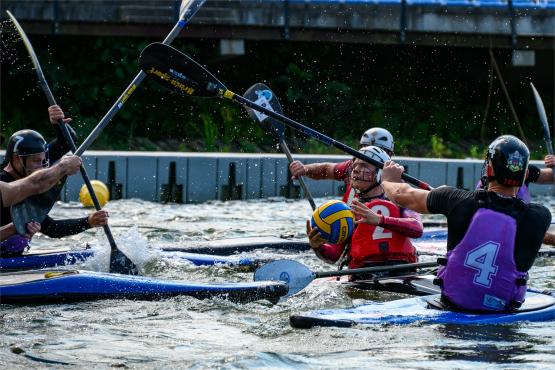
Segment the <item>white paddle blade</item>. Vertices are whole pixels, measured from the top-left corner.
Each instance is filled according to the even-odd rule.
[[[185,20],[183,21],[188,22],[196,13],[203,5],[205,2],[205,0],[182,0],[180,7],[180,19]]]
[[[549,126],[545,109],[543,102],[538,92],[533,84],[534,83],[530,83],[534,96],[537,107],[538,113],[540,117],[540,119],[544,127],[544,129],[547,129],[546,136],[550,135],[549,132]]]
[[[288,285],[289,291],[286,297],[293,295],[303,289],[314,280],[315,274],[304,265],[296,261],[284,259],[271,262],[261,267],[255,271],[254,277],[254,281],[281,281]]]

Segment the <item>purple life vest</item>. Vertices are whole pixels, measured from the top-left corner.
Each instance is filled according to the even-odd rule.
[[[528,186],[527,184],[523,184],[519,189],[516,195],[516,197],[522,200],[527,204],[531,203],[531,198]],[[482,180],[480,179],[477,184],[476,186],[476,190],[479,190],[483,188]]]
[[[523,184],[519,189],[516,195],[516,197],[522,200],[527,204],[529,204],[531,200],[531,198],[528,186],[529,185]]]
[[[22,254],[29,246],[29,239],[26,237],[18,235],[13,235],[0,243],[0,257],[7,257],[18,256]]]
[[[472,218],[470,225],[464,237],[456,247],[447,253],[445,266],[441,266],[438,271],[438,276],[444,300],[460,309],[475,311],[506,311],[520,306],[524,301],[526,289],[526,282],[528,274],[517,270],[514,258],[516,227],[517,223],[514,217],[485,208],[479,208]]]

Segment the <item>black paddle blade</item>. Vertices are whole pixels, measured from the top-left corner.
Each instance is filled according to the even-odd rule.
[[[110,273],[115,273],[127,275],[139,275],[140,272],[137,266],[122,252],[118,249],[111,251],[110,262],[110,267],[109,269]]]
[[[212,97],[216,97],[227,90],[225,86],[202,66],[186,55],[172,47],[161,43],[154,43],[147,46],[142,52],[139,59],[139,63],[142,70],[155,81],[171,91],[174,91],[186,96]]]
[[[54,205],[58,198],[67,178],[66,176],[48,191],[44,193],[32,196],[17,204],[11,206],[12,221],[16,229],[18,234],[23,235],[27,234],[26,224],[33,221],[41,223],[46,217]]]
[[[276,96],[269,87],[261,83],[257,83],[253,85],[242,95],[247,99],[265,108],[281,114],[284,114],[282,108]],[[284,138],[285,127],[282,123],[262,113],[245,106],[247,112],[251,118],[260,124],[263,129],[273,134],[277,134],[278,138]]]

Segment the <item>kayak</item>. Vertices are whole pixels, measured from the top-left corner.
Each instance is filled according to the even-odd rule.
[[[201,299],[217,297],[242,302],[266,299],[274,302],[287,293],[287,286],[279,282],[262,282],[240,283],[210,284],[166,280],[148,277],[133,276],[77,270],[40,270],[0,274],[0,299],[2,304],[22,304],[55,303],[107,299],[121,299],[152,300],[183,295],[190,296]]]
[[[361,280],[349,281],[349,276],[343,276],[340,278],[316,279],[312,284],[319,285],[339,285],[343,288],[363,290],[384,291],[395,293],[402,293],[417,296],[426,296],[440,293],[440,288],[432,283],[436,275],[424,274],[408,274],[401,276],[389,276],[379,277],[369,280]]]
[[[295,238],[291,236],[282,236],[278,237],[272,236],[261,236],[259,237],[245,237],[215,240],[208,241],[192,242],[186,246],[164,247],[164,251],[177,251],[212,255],[210,254],[215,254],[223,256],[230,255],[238,253],[255,251],[263,248],[290,251],[306,252],[311,250],[307,238]],[[445,243],[447,236],[447,230],[443,227],[430,230],[425,230],[421,238],[413,240],[417,242],[441,242]]]
[[[222,264],[251,267],[259,265],[262,261],[258,259],[234,256],[233,254],[256,251],[264,248],[291,251],[310,251],[310,247],[306,239],[298,239],[287,237],[278,237],[264,236],[262,237],[254,237],[234,238],[208,241],[192,242],[188,246],[164,247],[161,254],[164,258],[178,258],[187,260],[196,265],[207,265]],[[56,267],[81,263],[94,255],[94,251],[90,249],[74,250],[62,249],[45,251],[32,249],[21,256],[16,257],[0,258],[0,271],[13,271]],[[445,251],[445,241],[446,233],[445,229],[426,230],[422,237],[414,240],[418,252],[423,255],[443,255]]]
[[[49,251],[33,250],[16,257],[0,258],[0,272],[36,269],[47,268],[81,263],[95,255],[93,249],[73,250],[58,249]],[[163,258],[176,258],[189,261],[195,265],[200,266],[223,264],[233,266],[253,268],[265,261],[262,260],[237,256],[217,256],[175,251],[161,251],[160,254]]]
[[[234,254],[253,251],[264,248],[289,250],[290,251],[306,251],[311,249],[306,240],[293,239],[285,237],[247,237],[197,242],[193,242],[185,247],[164,247],[160,255],[166,258],[178,258],[187,260],[198,266],[205,265],[225,264],[236,266],[255,267],[264,261],[245,257],[232,256]],[[94,251],[90,249],[74,250],[62,249],[45,251],[32,249],[20,256],[14,257],[0,258],[0,271],[12,271],[47,268],[81,263],[94,255]]]
[[[306,238],[301,239],[284,236],[279,237],[269,236],[263,236],[259,237],[247,237],[224,239],[207,241],[193,242],[186,246],[167,247],[163,250],[170,251],[177,251],[204,254],[215,254],[223,256],[246,252],[250,252],[265,248],[290,251],[310,251],[310,246]]]
[[[381,303],[373,303],[345,309],[329,309],[312,311],[290,316],[290,326],[297,328],[310,328],[316,326],[350,327],[359,324],[367,325],[376,324],[387,324],[404,325],[418,322],[434,324],[494,324],[511,323],[523,321],[546,321],[555,320],[555,299],[552,295],[528,291],[525,303],[517,311],[508,313],[473,313],[449,311],[441,307],[439,300],[439,295],[409,298]]]

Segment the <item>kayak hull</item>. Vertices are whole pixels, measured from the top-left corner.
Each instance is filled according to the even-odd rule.
[[[68,250],[48,251],[44,252],[38,251],[33,251],[17,257],[0,258],[0,271],[4,272],[9,271],[16,271],[47,268],[77,264],[81,263],[95,255],[93,249],[85,249],[83,250]],[[189,261],[197,266],[207,266],[221,264],[254,268],[264,261],[257,259],[235,256],[228,256],[206,255],[187,252],[171,251],[161,251],[160,254],[162,258],[175,258]]]
[[[356,325],[388,324],[403,325],[419,322],[434,324],[455,324],[464,325],[513,323],[523,321],[548,321],[555,320],[555,298],[549,295],[529,291],[526,296],[526,301],[518,311],[513,313],[495,313],[481,314],[458,312],[429,308],[428,300],[438,301],[439,295],[404,299],[381,303],[374,303],[346,309],[330,309],[313,311],[290,316],[290,325],[296,328],[310,328],[316,326],[350,327]]]
[[[83,250],[67,250],[43,252],[35,251],[15,257],[0,258],[0,271],[11,271],[37,269],[76,264],[81,263],[94,256],[94,252],[90,249]]]
[[[435,276],[431,275],[425,275],[411,274],[413,275],[386,277],[381,277],[371,280],[361,280],[349,281],[347,276],[342,277],[338,280],[337,278],[331,278],[323,280],[316,280],[312,283],[318,285],[329,284],[338,284],[343,288],[378,291],[384,291],[396,293],[410,294],[416,296],[426,296],[440,293],[440,288],[432,283]]]
[[[239,253],[256,251],[264,248],[291,251],[310,251],[310,246],[308,242],[305,238],[301,239],[296,239],[284,237],[263,236],[261,237],[253,237],[235,238],[216,240],[197,242],[192,243],[185,247],[175,247],[163,248],[167,251],[178,251],[203,254],[215,254],[224,256]]]
[[[166,258],[178,258],[185,259],[198,266],[204,265],[225,264],[237,266],[256,266],[262,261],[249,258],[234,256],[234,254],[253,251],[265,248],[290,251],[310,251],[310,247],[306,239],[295,239],[284,237],[246,237],[244,238],[235,238],[198,242],[194,242],[184,247],[165,247],[161,255]],[[15,271],[56,267],[81,263],[95,254],[90,248],[82,250],[69,250],[47,251],[34,250],[19,257],[0,258],[0,271]],[[422,242],[441,244],[439,249],[436,245],[434,250],[444,250],[442,241],[445,236],[445,229],[425,231],[422,238],[414,240]]]
[[[287,287],[284,283],[268,282],[210,284],[166,280],[154,278],[75,270],[70,271],[64,270],[45,271],[41,270],[7,274],[0,274],[0,304],[32,304],[55,303],[110,299],[156,300],[164,298],[184,295],[201,299],[217,297],[240,302],[245,302],[265,299],[276,301],[287,292]]]

